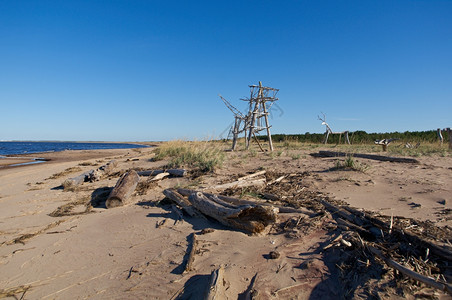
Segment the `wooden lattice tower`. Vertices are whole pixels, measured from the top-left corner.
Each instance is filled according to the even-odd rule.
[[[270,151],[273,151],[273,146],[271,138],[269,121],[268,120],[268,114],[271,107],[278,98],[275,97],[279,90],[268,87],[263,87],[261,81],[258,85],[250,85],[250,98],[242,99],[241,100],[249,102],[248,107],[248,111],[246,114],[242,113],[230,103],[220,95],[220,97],[226,105],[233,113],[235,118],[233,126],[231,130],[233,138],[232,150],[235,150],[238,138],[241,133],[245,133],[246,149],[248,149],[253,136],[263,152],[263,150],[256,136],[257,133],[263,130],[266,130],[269,142]]]
[[[265,129],[268,137],[270,151],[273,151],[273,147],[270,130],[270,125],[268,119],[268,114],[269,110],[275,101],[277,100],[276,95],[280,90],[269,87],[263,87],[261,82],[259,82],[259,85],[250,85],[250,94],[251,94],[249,99],[241,99],[249,102],[249,110],[248,115],[250,120],[248,126],[248,133],[246,136],[246,149],[249,148],[252,137],[258,142],[256,135],[259,132]]]

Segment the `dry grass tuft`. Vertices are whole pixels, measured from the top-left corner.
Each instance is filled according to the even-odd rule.
[[[49,216],[54,217],[68,216],[75,215],[80,215],[89,213],[92,209],[94,207],[92,207],[90,199],[86,197],[80,199],[63,205],[57,208],[56,210],[49,214]],[[80,212],[73,212],[74,208],[81,205],[85,205],[85,210]]]
[[[224,150],[219,147],[219,145],[213,142],[189,142],[177,140],[162,144],[156,151],[155,160],[159,160],[169,158],[170,160],[168,164],[168,168],[191,167],[206,172],[212,171],[216,168],[221,167],[225,158]]]
[[[82,170],[80,167],[72,167],[67,169],[66,169],[63,171],[55,174],[47,178],[46,179],[46,180],[55,179],[59,178],[71,173],[83,171]]]

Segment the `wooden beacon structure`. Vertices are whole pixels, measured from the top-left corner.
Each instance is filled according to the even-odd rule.
[[[220,97],[229,109],[233,112],[235,120],[231,129],[232,137],[233,140],[232,147],[233,152],[236,147],[238,138],[241,133],[244,133],[246,149],[249,149],[253,137],[263,152],[264,150],[256,135],[261,131],[265,130],[268,138],[269,146],[269,150],[273,152],[273,147],[270,130],[271,126],[268,119],[269,110],[275,101],[279,100],[276,96],[279,90],[271,87],[263,87],[261,80],[258,85],[250,85],[250,98],[240,99],[248,102],[248,109],[247,113],[242,113],[224,98],[220,95]]]

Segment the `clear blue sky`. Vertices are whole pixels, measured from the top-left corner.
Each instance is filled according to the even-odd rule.
[[[364,130],[370,132],[428,130],[452,126],[452,1],[365,1],[267,1],[163,1],[28,1],[0,0],[0,140],[89,140],[136,141],[216,138],[229,127],[234,117],[217,96],[219,93],[242,110],[246,105],[238,99],[249,96],[249,85],[262,81],[264,85],[280,89],[278,104],[282,111],[272,111],[272,133],[324,132],[324,127],[316,117],[323,111],[333,130]]]

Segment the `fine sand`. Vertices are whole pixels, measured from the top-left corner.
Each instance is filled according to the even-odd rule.
[[[26,162],[30,160],[8,158],[0,161],[0,297],[9,295],[11,299],[96,299],[177,299],[201,299],[212,271],[224,264],[226,293],[228,299],[244,299],[254,275],[258,274],[255,285],[261,299],[339,299],[344,296],[336,253],[318,250],[327,245],[332,237],[330,219],[324,218],[304,232],[297,230],[284,234],[274,228],[263,234],[251,235],[225,227],[212,220],[186,217],[181,221],[171,207],[159,202],[164,199],[163,190],[170,187],[186,186],[194,189],[218,183],[230,182],[243,175],[263,169],[278,175],[303,174],[299,190],[309,192],[310,197],[326,197],[347,202],[352,206],[389,216],[399,216],[424,221],[430,221],[443,228],[452,227],[452,157],[419,157],[420,164],[395,163],[356,159],[369,167],[367,171],[335,170],[336,158],[313,158],[308,150],[296,150],[276,156],[265,154],[250,155],[245,151],[225,153],[229,157],[222,168],[199,177],[168,178],[148,186],[132,195],[132,205],[108,209],[101,205],[88,211],[85,204],[106,196],[115,185],[121,173],[131,168],[142,169],[158,169],[166,165],[166,161],[153,161],[153,148],[136,149],[69,151],[31,155],[52,160],[43,163],[12,167],[7,165]],[[64,191],[61,186],[64,180],[105,164],[113,159],[118,162],[115,173],[97,182],[84,184],[74,191]],[[214,228],[213,232],[198,236],[198,243],[192,271],[182,273],[191,232],[199,233],[204,228]],[[280,214],[280,222],[300,219],[298,214]],[[65,214],[53,217],[49,215],[66,204],[71,204]],[[278,251],[282,256],[277,259],[268,259],[269,251]],[[378,295],[399,299],[388,291]],[[347,296],[365,293],[358,288]],[[438,297],[447,299],[446,295],[439,293]]]

